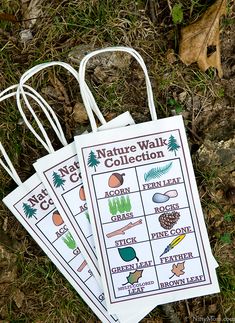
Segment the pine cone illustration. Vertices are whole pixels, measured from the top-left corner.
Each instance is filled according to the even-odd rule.
[[[180,217],[180,213],[175,211],[174,211],[170,213],[164,213],[159,216],[159,220],[160,224],[163,228],[168,230],[170,229],[176,224]]]

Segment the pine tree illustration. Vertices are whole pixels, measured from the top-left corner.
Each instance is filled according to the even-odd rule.
[[[168,143],[168,148],[167,146],[168,151],[171,151],[175,153],[175,157],[176,156],[176,152],[180,147],[177,142],[175,137],[172,134],[169,138]]]
[[[53,178],[53,185],[57,188],[61,186],[64,191],[64,187],[65,179],[62,179],[60,175],[57,173],[55,172],[54,171],[52,176]]]
[[[89,167],[94,167],[95,173],[96,171],[96,165],[97,167],[100,163],[100,162],[97,158],[94,152],[91,150],[90,154],[89,152],[88,162],[89,163],[87,163]]]
[[[35,217],[33,218],[37,219],[35,215],[37,211],[37,209],[32,208],[29,204],[25,203],[23,203],[23,210],[27,218]]]

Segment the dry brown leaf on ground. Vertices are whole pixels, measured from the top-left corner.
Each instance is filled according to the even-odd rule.
[[[41,15],[42,11],[42,0],[34,0],[28,1],[30,0],[21,0],[22,6],[22,11],[23,19],[25,20],[24,25],[25,25],[24,28],[32,28],[35,24],[37,20],[37,18]]]
[[[192,24],[181,29],[181,37],[179,53],[180,59],[187,65],[197,62],[199,67],[202,71],[206,71],[209,67],[213,67],[217,69],[220,79],[223,75],[221,64],[220,50],[219,27],[220,17],[226,14],[226,0],[218,0],[210,7],[209,7],[199,20]],[[210,55],[207,50],[211,48],[216,50]]]
[[[77,102],[74,107],[73,109],[73,113],[72,115],[75,121],[76,122],[82,124],[87,123],[88,121],[88,117],[87,113],[83,104],[79,102]]]

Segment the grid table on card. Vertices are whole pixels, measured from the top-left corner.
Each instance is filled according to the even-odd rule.
[[[69,275],[75,282],[81,284],[79,285],[85,284],[92,294],[98,299],[101,291],[93,289],[97,286],[94,276],[88,266],[86,261],[82,255],[77,243],[73,239],[73,237],[62,219],[61,223],[55,224],[53,220],[53,214],[58,213],[52,201],[48,195],[43,184],[39,184],[14,204],[14,208],[23,220],[28,224],[35,234],[47,247],[67,273],[69,269],[73,272],[73,276]],[[43,208],[38,214],[28,217],[22,207],[24,201],[28,202],[28,212],[30,211],[36,210],[36,206],[30,203],[40,204]],[[43,199],[42,191],[47,196],[47,200]],[[98,301],[102,304],[104,301]]]
[[[93,184],[99,217],[101,224],[103,238],[107,254],[108,266],[111,277],[113,287],[113,291],[116,299],[130,296],[129,288],[125,287],[128,276],[136,270],[146,283],[145,290],[142,290],[142,294],[149,292],[171,289],[176,286],[166,281],[166,272],[172,275],[172,266],[182,262],[186,265],[190,262],[197,267],[197,272],[201,273],[201,278],[200,282],[205,281],[205,275],[201,261],[199,249],[195,232],[193,218],[191,212],[180,158],[175,158],[140,166],[134,166],[120,169],[121,176],[125,176],[125,182],[131,185],[108,192],[102,191],[100,184],[100,177],[110,178],[114,172],[105,172],[92,175]],[[145,180],[146,175],[150,169],[164,166],[174,166],[174,179],[168,178],[163,176],[160,181],[149,181]],[[168,212],[179,215],[179,220],[176,226],[168,230],[162,227],[159,220],[159,216]],[[129,247],[134,249],[136,262],[127,265],[124,261],[120,261],[120,266],[115,265],[120,258],[118,249]],[[126,231],[124,238],[118,238],[115,234],[118,222],[120,228],[126,227],[130,221],[135,224],[135,236],[131,235],[131,230]],[[183,245],[179,243],[176,249],[165,255],[163,246],[167,247],[175,237],[181,237],[185,240]],[[115,209],[115,201],[121,204],[121,201],[126,201],[127,208],[123,214],[118,213]],[[181,279],[183,284],[196,283],[192,282]],[[148,277],[154,277],[154,282],[148,281]],[[180,221],[183,221],[184,226],[180,227]],[[167,198],[167,193],[173,196]],[[121,287],[120,283],[121,279],[123,283]],[[120,287],[115,289],[118,283]],[[160,200],[165,197],[166,201]]]

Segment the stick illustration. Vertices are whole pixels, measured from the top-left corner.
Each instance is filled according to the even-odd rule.
[[[117,235],[124,235],[126,231],[132,228],[137,225],[142,224],[142,220],[141,219],[133,223],[131,222],[123,227],[107,234],[105,235],[109,238],[110,238]]]
[[[85,259],[79,267],[78,267],[77,271],[80,272],[84,269],[87,264],[86,260]]]

